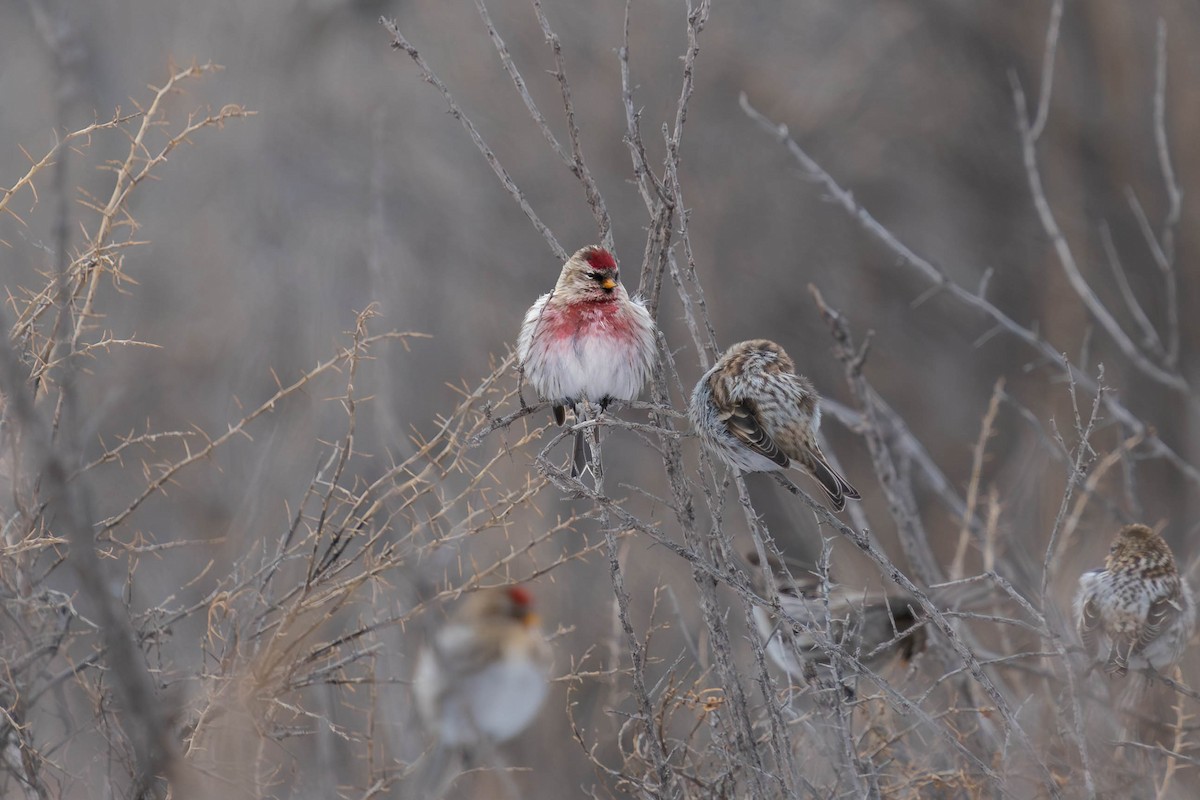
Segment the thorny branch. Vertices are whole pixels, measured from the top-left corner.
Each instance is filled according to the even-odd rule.
[[[784,477],[778,483],[812,516],[789,535],[833,530],[818,567],[826,599],[843,540],[865,555],[872,570],[909,593],[933,644],[906,672],[867,667],[868,653],[832,636],[833,618],[798,620],[784,612],[773,584],[763,597],[752,591],[735,542],[748,536],[761,560],[786,554],[742,476],[729,477],[704,453],[696,464],[677,404],[688,392],[679,366],[706,368],[720,349],[696,268],[706,255],[693,246],[680,149],[710,3],[688,3],[679,95],[661,128],[666,155],[660,169],[648,164],[631,54],[632,3],[627,3],[618,64],[632,174],[648,216],[639,287],[656,311],[669,274],[692,348],[673,349],[662,334],[650,402],[579,424],[662,465],[665,487],[626,484],[605,473],[597,439],[595,484],[574,479],[555,463],[571,430],[552,433],[518,397],[510,354],[480,381],[462,384],[458,406],[405,445],[367,443],[360,426],[371,406],[371,359],[388,341],[409,342],[418,334],[370,332],[371,310],[358,315],[344,345],[230,423],[221,435],[145,424],[84,461],[71,382],[78,356],[131,340],[89,333],[102,312],[101,273],[118,280],[136,225],[128,206],[131,193],[192,133],[249,114],[236,105],[191,117],[156,147],[147,138],[168,116],[162,100],[207,66],[175,71],[144,110],[68,133],[0,198],[0,212],[25,188],[37,202],[36,179],[70,145],[122,130],[131,142],[108,201],[84,205],[95,217],[79,257],[56,254],[61,269],[33,290],[9,290],[7,302],[18,318],[0,355],[5,442],[14,458],[14,511],[4,522],[0,602],[7,621],[0,647],[0,775],[41,798],[75,779],[65,767],[75,742],[92,735],[111,743],[109,774],[150,794],[161,777],[200,782],[257,796],[285,793],[307,774],[304,755],[316,751],[325,786],[370,797],[404,791],[424,744],[394,659],[428,628],[442,606],[481,586],[512,580],[567,580],[595,552],[607,558],[614,610],[613,662],[592,670],[593,651],[565,656],[571,732],[597,770],[593,794],[621,791],[663,798],[917,796],[933,787],[949,796],[1061,796],[1079,774],[1088,798],[1109,768],[1084,730],[1085,705],[1098,695],[1080,681],[1054,606],[1073,533],[1093,515],[1124,513],[1110,488],[1112,467],[1162,457],[1195,482],[1199,473],[1124,404],[1046,341],[903,245],[778,127],[741,100],[745,113],[775,135],[846,212],[931,284],[1031,348],[1066,381],[1076,417],[1073,448],[996,382],[965,477],[940,466],[920,435],[867,379],[867,347],[855,348],[846,319],[815,297],[832,332],[856,409],[827,399],[824,407],[865,443],[878,485],[845,523]],[[135,511],[199,480],[220,449],[319,392],[339,410],[300,486],[239,554],[195,557],[209,541],[134,529]],[[1079,295],[1132,365],[1173,391],[1180,391],[1175,239],[1182,199],[1165,137],[1166,33],[1160,24],[1154,104],[1155,137],[1169,205],[1158,234],[1132,196],[1131,206],[1168,288],[1162,340],[1145,314],[1138,345],[1121,330],[1075,266]],[[1006,431],[1013,410],[1044,451],[1067,466],[1066,484],[1038,578],[1016,581],[1020,555],[1002,551],[1005,529],[1021,522],[988,461],[990,434]],[[552,153],[580,182],[603,243],[612,245],[612,222],[581,142],[564,46],[538,0],[534,15],[551,51],[567,132],[564,146],[542,114],[482,0],[476,5],[504,69]],[[753,621],[758,607],[813,635],[814,649],[795,656],[827,658],[838,678],[854,678],[857,694],[784,684]],[[1017,88],[1027,179],[1055,222],[1038,175],[1037,146],[1047,126],[1063,2],[1051,6],[1037,107],[1031,120]],[[566,255],[469,119],[394,23],[384,21],[394,47],[407,52],[557,257]],[[1170,748],[1129,741],[1165,764],[1158,790],[1180,785],[1192,734],[1184,704],[1200,696],[1186,681],[1158,676],[1179,700]],[[133,454],[145,452],[136,491],[100,524],[88,494],[93,481],[137,467]],[[638,584],[641,548],[688,572],[699,607],[690,609],[680,586]],[[187,564],[189,579],[163,597],[140,597],[149,560]],[[953,561],[938,559],[930,494],[936,496],[959,543]],[[913,576],[897,565],[867,521],[880,514],[893,529]],[[61,563],[72,564],[84,591],[72,598],[45,584]],[[1033,727],[1044,719],[1065,735],[1063,747],[1044,748]],[[610,688],[595,712],[576,702],[594,682]],[[192,634],[202,660],[194,671],[179,659],[181,642]],[[982,572],[968,576],[972,539],[984,555]],[[1071,248],[1047,225],[1065,270]],[[1104,445],[1104,417],[1117,421],[1117,443]],[[596,733],[604,715],[617,719],[615,738]],[[659,619],[663,596],[674,600],[675,619]],[[1090,414],[1080,413],[1076,389],[1092,395]],[[744,522],[725,506],[732,483]],[[956,600],[963,589],[979,590],[986,599]],[[1140,309],[1125,283],[1126,306]]]

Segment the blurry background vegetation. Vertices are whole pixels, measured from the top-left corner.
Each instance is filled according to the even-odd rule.
[[[115,347],[80,364],[80,439],[88,462],[129,431],[202,429],[216,436],[287,383],[344,344],[358,312],[377,303],[373,330],[421,331],[432,337],[379,348],[360,376],[354,475],[369,482],[414,451],[408,434],[430,435],[462,398],[450,385],[474,387],[512,347],[524,309],[553,283],[560,265],[435,93],[377,22],[391,17],[449,88],[567,251],[598,238],[582,190],[546,145],[506,78],[473,3],[462,0],[287,0],[175,2],[29,0],[0,6],[0,185],[11,185],[54,141],[56,125],[71,131],[142,102],[174,64],[211,61],[225,68],[168,99],[172,116],[237,102],[258,115],[198,132],[130,202],[141,245],[124,251],[122,293],[105,281],[98,328],[158,347]],[[928,284],[862,230],[738,104],[739,95],[779,124],[898,238],[970,290],[989,277],[987,298],[1093,375],[1102,362],[1107,386],[1189,463],[1200,461],[1195,397],[1153,383],[1123,358],[1071,289],[1030,199],[1013,102],[1013,75],[1036,104],[1050,2],[971,3],[964,0],[796,2],[717,3],[703,32],[679,166],[695,262],[720,346],[759,336],[780,341],[825,396],[853,406],[828,333],[806,290],[815,283],[859,335],[876,332],[865,373],[961,493],[966,492],[975,441],[997,377],[1037,424],[1002,406],[981,475],[1002,503],[999,549],[1010,555],[1014,580],[1033,592],[1068,473],[1046,444],[1049,419],[1071,430],[1070,400],[1059,370],[943,293],[927,297]],[[1153,127],[1157,24],[1167,22],[1165,128],[1184,203],[1175,233],[1181,376],[1197,381],[1196,187],[1200,187],[1200,10],[1188,2],[1067,2],[1040,158],[1048,197],[1089,283],[1127,330],[1135,330],[1102,245],[1106,225],[1134,293],[1162,333],[1167,312],[1163,283],[1128,199],[1135,194],[1157,233],[1169,207]],[[277,540],[345,424],[337,383],[299,393],[147,503],[123,525],[122,540],[197,541],[137,569],[128,600],[134,609],[198,600],[257,543]],[[609,205],[626,286],[636,286],[648,220],[632,179],[618,74],[624,3],[543,1],[561,41],[588,163]],[[1051,590],[1065,610],[1079,570],[1098,564],[1123,516],[1166,524],[1167,537],[1184,563],[1196,555],[1197,486],[1161,459],[1142,459],[1089,510]],[[651,164],[662,163],[660,125],[673,120],[687,35],[683,0],[633,0],[629,58]],[[606,559],[598,555],[565,563],[534,583],[548,627],[571,628],[556,640],[559,675],[592,644],[615,641]],[[542,766],[517,778],[533,798],[617,791],[571,738],[560,683],[534,729],[503,749],[509,764]],[[48,181],[0,223],[0,272],[8,294],[43,285],[56,266]],[[553,128],[564,130],[551,53],[528,1],[488,0],[488,11]],[[645,627],[654,585],[679,592],[677,628],[699,625],[685,561],[635,535],[623,542],[637,625]],[[824,430],[884,548],[905,568],[863,441],[828,415]],[[405,687],[420,627],[388,630],[377,676],[396,683],[376,720],[396,739],[397,758],[414,757]],[[812,562],[821,548],[813,516],[768,480],[751,477],[753,498],[785,552]],[[579,506],[548,491],[505,532],[458,544],[453,564],[492,561],[510,539],[537,535]],[[612,433],[604,452],[610,481],[666,494],[660,458],[634,437]],[[106,199],[113,175],[96,167],[126,154],[126,139],[96,136],[88,150],[69,156],[67,184]],[[99,515],[120,512],[145,484],[142,462],[132,458],[91,477]],[[702,373],[674,293],[666,290],[658,316],[686,387]],[[961,523],[918,484],[917,501],[935,553],[948,565]],[[359,602],[404,612],[422,592],[414,562]],[[593,522],[535,549],[544,562],[598,542]],[[879,573],[839,541],[833,544],[839,579],[873,582]],[[63,769],[79,778],[104,773],[102,753],[72,741]],[[582,688],[586,724],[604,724],[611,691],[600,681]],[[519,486],[532,468],[524,455],[494,466],[497,485]],[[185,672],[203,657],[181,634],[169,657]],[[1095,444],[1108,452],[1130,432],[1103,420]],[[68,796],[102,796],[99,786],[62,778]],[[457,788],[488,797],[487,777],[471,776]],[[73,576],[59,569],[46,584],[73,593]],[[310,794],[361,779],[349,769]],[[730,513],[729,532],[742,548],[745,525]],[[670,535],[671,513],[659,505],[652,515]],[[534,572],[533,560],[510,568],[514,580]],[[695,443],[687,440],[684,463],[696,470]]]

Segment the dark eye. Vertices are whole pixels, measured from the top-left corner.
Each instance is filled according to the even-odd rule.
[[[604,280],[604,276],[601,272],[594,271],[589,272],[589,277],[596,282],[600,282]]]

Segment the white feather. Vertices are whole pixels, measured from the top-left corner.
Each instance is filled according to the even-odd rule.
[[[1074,601],[1075,619],[1084,619],[1084,608],[1090,602],[1094,604],[1101,622],[1095,633],[1101,655],[1112,651],[1116,641],[1110,632],[1139,630],[1145,624],[1154,601],[1169,594],[1169,589],[1162,581],[1151,579],[1138,591],[1122,591],[1122,583],[1128,583],[1127,579],[1102,569],[1085,571],[1079,578],[1079,588]],[[1127,667],[1134,672],[1149,667],[1159,670],[1168,668],[1180,658],[1195,627],[1197,610],[1189,585],[1184,581],[1179,587],[1178,618],[1142,648],[1130,654]]]
[[[435,727],[442,743],[449,745],[471,744],[479,740],[481,734],[497,744],[521,732],[536,716],[548,692],[549,665],[532,651],[507,651],[502,658],[466,675],[453,676],[433,648],[425,647],[420,652],[413,680],[413,691],[421,718]],[[475,634],[468,625],[450,624],[437,633],[437,651],[443,654],[459,653],[472,648]]]
[[[621,299],[615,320],[612,310],[598,306],[583,310],[580,326],[574,335],[554,338],[548,334],[547,318],[557,312],[547,307],[551,294],[540,296],[526,314],[518,340],[517,354],[530,384],[542,398],[555,402],[586,400],[596,402],[606,398],[623,401],[636,400],[652,370],[656,354],[655,329],[648,311],[638,299]]]

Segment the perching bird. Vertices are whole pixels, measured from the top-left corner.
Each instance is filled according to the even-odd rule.
[[[520,585],[484,588],[470,594],[420,651],[412,686],[419,715],[445,746],[472,745],[485,738],[490,743],[500,743],[520,733],[534,719],[547,694],[551,655],[532,609],[532,594]]]
[[[640,298],[631,298],[619,280],[618,265],[610,252],[599,246],[587,246],[574,253],[563,266],[554,290],[538,298],[525,316],[518,340],[517,355],[525,376],[540,397],[552,403],[557,424],[565,423],[565,409],[585,400],[604,410],[611,401],[632,401],[638,397],[656,362],[656,326]],[[582,432],[575,439],[574,475],[582,471],[585,454]]]
[[[870,595],[835,585],[828,590],[828,613],[818,577],[809,573],[796,573],[790,577],[778,559],[767,556],[783,612],[809,629],[792,625],[760,605],[753,608],[756,625],[764,639],[767,654],[776,665],[793,678],[810,682],[820,679],[817,667],[829,668],[831,660],[826,650],[820,647],[814,631],[825,636],[869,669],[878,670],[898,659],[907,662],[924,649],[927,637],[914,601],[904,596]],[[756,552],[746,553],[752,587],[761,597],[768,598],[766,579]]]
[[[1082,573],[1074,605],[1077,628],[1093,666],[1101,666],[1114,682],[1110,688],[1115,694],[1112,708],[1120,712],[1118,739],[1131,739],[1146,742],[1154,741],[1163,731],[1159,723],[1172,719],[1169,709],[1177,698],[1166,686],[1153,686],[1151,672],[1166,672],[1180,660],[1196,625],[1196,605],[1190,588],[1178,571],[1173,554],[1162,537],[1143,524],[1122,527],[1111,546],[1103,568]],[[1139,673],[1129,677],[1129,670]]]
[[[843,510],[846,497],[860,499],[859,492],[828,464],[816,440],[821,417],[818,396],[809,380],[795,373],[795,366],[782,347],[772,341],[761,339],[734,344],[697,383],[691,398],[689,416],[704,445],[731,466],[745,472],[779,471],[794,466],[802,468],[815,478],[828,495],[835,510]]]
[[[1179,660],[1195,628],[1196,608],[1191,589],[1179,573],[1171,550],[1162,537],[1145,525],[1136,524],[1123,527],[1115,538],[1107,556],[1104,568],[1087,571],[1080,576],[1074,607],[1077,627],[1085,648],[1096,663],[1102,665],[1110,675],[1123,676],[1131,669],[1165,671]]]

